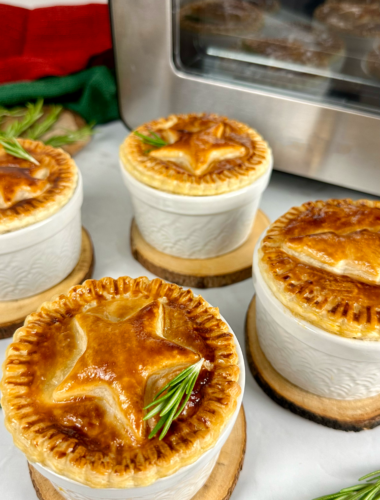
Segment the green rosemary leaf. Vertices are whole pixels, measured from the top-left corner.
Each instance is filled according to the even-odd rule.
[[[175,387],[169,391],[163,396],[161,396],[158,400],[154,399],[151,403],[144,407],[144,409],[147,409],[162,402],[172,396],[172,394],[176,391],[176,387]],[[148,418],[145,415],[144,420]]]
[[[181,406],[177,412],[174,418],[175,420],[181,414],[183,410],[190,398],[192,392],[194,388],[196,381],[198,377],[198,373],[195,372],[192,377],[193,378],[190,378],[188,383],[186,387],[186,391],[187,396],[183,402]]]
[[[339,491],[338,493],[326,495],[321,497],[316,498],[313,500],[339,500],[348,499],[348,495],[347,494],[343,494],[343,496]]]
[[[377,498],[378,500],[379,496],[378,494],[380,491],[380,484],[378,484],[373,491],[368,494],[367,497],[363,498],[363,500],[373,500]]]
[[[8,109],[4,107],[0,106],[0,118],[7,117],[19,117],[23,116],[26,112],[25,108],[23,108],[17,107],[12,109]]]
[[[64,106],[58,105],[52,105],[50,111],[47,116],[40,122],[35,123],[32,127],[27,130],[27,137],[33,140],[37,140],[49,130],[54,124],[57,120]]]
[[[371,477],[371,478],[366,480],[367,483],[371,483],[372,482],[373,484],[374,480],[376,482],[380,479],[380,475],[378,476]]]
[[[148,413],[143,419],[143,420],[147,420],[151,418],[161,411],[162,408],[164,408],[164,403],[162,403],[158,405],[157,404],[156,408],[155,408]]]
[[[319,497],[314,500],[380,500],[380,471],[376,471],[360,478],[359,481],[367,480],[366,483],[359,484],[349,487],[345,488],[334,494]]]
[[[360,484],[356,485],[340,490],[340,493],[344,493],[353,492],[361,490],[367,486],[368,485],[363,484]]]
[[[161,138],[154,132],[150,132],[150,136],[145,135],[137,131],[134,131],[134,134],[139,137],[142,141],[144,143],[153,146],[157,148],[162,147],[167,145],[167,142],[165,141]]]
[[[27,110],[22,119],[12,122],[3,133],[4,136],[10,138],[19,137],[24,132],[28,129],[41,117],[43,113],[42,106],[43,108],[43,99],[39,99],[35,104],[29,102],[26,106]]]
[[[154,428],[149,435],[149,439],[153,438],[156,434],[162,427],[165,423],[167,419],[166,417],[161,417],[160,419]]]
[[[161,141],[165,142],[158,134],[153,131],[151,131],[150,134],[159,141]]]
[[[188,376],[189,372],[192,371],[194,365],[190,366],[184,370],[171,381],[167,384],[165,385],[163,389],[161,389],[155,397],[153,403],[154,405],[154,402],[158,402],[157,398],[170,387],[176,384]],[[150,406],[143,408],[145,409],[149,407]]]
[[[142,420],[147,420],[159,413],[160,419],[149,435],[149,439],[155,436],[163,426],[159,439],[163,439],[168,431],[173,420],[177,418],[183,410],[190,397],[202,367],[204,360],[203,358],[196,363],[186,368],[161,389],[155,397],[153,402],[144,407],[144,410],[154,407]],[[187,397],[182,401],[186,393]],[[163,396],[160,395],[167,391]]]
[[[165,436],[167,433],[175,415],[176,407],[173,407],[170,413],[168,413],[168,416],[163,429],[160,435],[159,440],[162,440]]]
[[[359,477],[359,481],[362,481],[369,478],[374,478],[372,477],[380,474],[380,470],[376,470],[378,471],[373,472],[361,477],[360,479]]]
[[[163,416],[167,414],[175,405],[176,410],[178,406],[186,389],[182,384],[179,384],[177,389],[175,393],[171,399],[165,407],[161,412],[160,415]]]
[[[187,395],[182,404],[175,415],[174,418],[175,419],[179,417],[190,398],[192,391],[193,387],[194,389],[195,381],[194,383],[189,391],[186,388],[186,393]]]
[[[45,144],[58,148],[75,142],[80,141],[94,134],[93,126],[94,128],[94,123],[91,123],[75,131],[67,131],[67,134],[54,136],[45,141],[44,140]]]
[[[40,163],[37,160],[27,152],[17,140],[16,138],[8,138],[0,137],[0,143],[4,148],[7,153],[15,157],[27,160],[37,165]]]

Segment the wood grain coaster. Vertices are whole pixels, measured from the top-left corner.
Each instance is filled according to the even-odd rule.
[[[235,487],[243,465],[246,447],[246,423],[244,409],[241,407],[236,423],[229,437],[221,451],[216,464],[207,482],[201,489],[191,500],[228,500],[230,497]],[[64,498],[53,486],[48,479],[43,476],[29,464],[29,471],[32,482],[39,500],[64,500]]]
[[[63,281],[49,289],[36,295],[22,299],[17,300],[0,302],[0,339],[11,337],[17,328],[21,327],[26,317],[37,309],[44,302],[50,300],[54,297],[65,292],[73,286],[81,283],[92,276],[94,265],[94,253],[91,238],[86,230],[82,227],[82,242],[80,258],[77,265],[74,269]]]
[[[131,250],[134,258],[150,272],[166,280],[182,286],[201,288],[211,288],[225,286],[245,280],[252,276],[252,265],[253,251],[256,243],[262,232],[267,228],[270,223],[268,218],[263,212],[259,210],[250,234],[246,242],[234,251],[217,257],[205,259],[186,259],[172,256],[159,251],[145,241],[140,232],[134,218],[131,225],[130,240]]]
[[[359,431],[374,428],[380,424],[380,396],[357,400],[336,400],[315,395],[296,386],[279,374],[272,366],[265,356],[259,344],[256,327],[256,302],[254,297],[251,302],[246,316],[246,352],[251,372],[257,383],[270,398],[284,408],[302,417],[330,428],[346,431]]]

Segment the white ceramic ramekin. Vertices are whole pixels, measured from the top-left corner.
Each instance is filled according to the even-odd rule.
[[[272,159],[268,170],[252,184],[242,189],[219,195],[211,196],[187,196],[168,193],[148,186],[142,183],[129,174],[120,161],[120,166],[124,181],[130,192],[137,224],[144,239],[156,249],[170,255],[185,258],[210,258],[227,253],[242,245],[249,235],[254,221],[261,196],[268,184],[272,168]]]
[[[275,297],[263,279],[258,266],[258,248],[262,241],[258,241],[254,254],[253,272],[256,295],[256,324],[260,345],[265,355],[274,368],[289,381],[305,390],[320,396],[342,400],[363,399],[380,394],[380,342],[346,338],[330,333],[296,317]]]
[[[80,211],[83,199],[82,177],[78,171],[78,184],[72,198],[57,213],[42,221],[18,230],[0,235],[0,301],[16,300],[37,294],[52,287],[67,277],[77,264],[79,259],[81,246],[81,215]]]
[[[32,464],[42,475],[48,479],[66,500],[189,500],[197,493],[206,482],[212,471],[221,450],[232,430],[241,407],[245,383],[245,370],[244,361],[241,349],[235,335],[234,336],[235,344],[239,360],[238,365],[240,370],[239,383],[242,392],[238,399],[237,407],[214,447],[203,454],[198,460],[167,477],[159,479],[154,483],[146,487],[123,489],[112,488],[104,489],[96,489],[86,486],[55,473],[45,467],[35,463]]]

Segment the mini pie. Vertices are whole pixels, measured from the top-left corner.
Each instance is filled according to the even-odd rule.
[[[355,201],[348,199],[311,202],[292,209],[272,224],[262,242],[259,252],[259,268],[265,281],[277,299],[295,315],[329,332],[346,337],[362,339],[380,340],[380,202],[363,200]]]
[[[39,165],[30,162],[7,154],[0,144],[0,234],[16,230],[43,220],[58,212],[61,207],[67,203],[74,193],[77,184],[78,174],[76,165],[69,155],[60,149],[47,146],[40,142],[27,139],[18,139],[24,149],[38,161]]]
[[[129,135],[121,146],[120,155],[125,169],[139,181],[159,190],[190,196],[215,195],[240,189],[254,182],[269,168],[271,160],[271,152],[267,144],[256,131],[241,123],[215,114],[194,114],[171,115],[140,126],[137,131],[147,136],[153,132],[166,142],[166,146],[156,148],[149,146],[133,133]]]
[[[343,1],[331,0],[319,6],[315,11],[314,16],[318,21],[322,22],[334,30],[350,35],[362,37],[380,37],[380,1],[360,1],[362,0],[353,1],[341,0]]]
[[[89,280],[53,301],[44,303],[37,312],[27,318],[23,327],[17,330],[6,354],[1,385],[5,424],[16,444],[31,462],[37,462],[66,477],[95,488],[124,488],[147,485],[193,462],[214,445],[237,406],[237,399],[240,393],[238,359],[233,337],[216,308],[211,308],[203,298],[172,284],[156,279],[122,277],[118,279]],[[190,400],[163,440],[147,438],[158,417],[143,422],[144,407],[151,402],[158,391],[186,367],[198,361],[202,356],[205,360]]]
[[[250,33],[260,29],[263,23],[263,17],[261,11],[252,3],[241,0],[208,0],[190,3],[182,7],[180,11],[180,26],[182,30],[198,33],[216,35],[214,34],[238,35],[243,32]],[[260,1],[261,5],[264,2]]]

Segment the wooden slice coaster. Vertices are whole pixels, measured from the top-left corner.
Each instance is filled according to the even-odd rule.
[[[197,494],[191,500],[228,500],[233,492],[243,466],[246,447],[246,425],[244,409],[241,407],[236,423],[229,437],[221,451],[216,464],[207,482]],[[39,500],[64,500],[64,498],[53,486],[48,479],[43,476],[29,464],[29,471],[32,482]]]
[[[296,386],[279,374],[272,366],[265,356],[260,346],[256,329],[256,302],[254,296],[248,310],[246,320],[246,352],[251,372],[257,383],[270,398],[281,406],[302,417],[328,427],[345,431],[359,431],[374,428],[380,424],[380,396],[357,400],[336,400],[315,395]]]
[[[225,286],[245,280],[252,276],[252,265],[253,251],[256,243],[262,232],[267,228],[270,223],[268,217],[259,209],[250,235],[246,242],[234,251],[214,258],[204,259],[184,259],[166,254],[157,250],[144,240],[134,220],[132,222],[130,236],[131,251],[135,259],[149,271],[165,280],[184,286],[199,288],[211,288]]]
[[[11,337],[17,328],[21,327],[26,317],[37,309],[44,302],[50,300],[54,297],[65,292],[73,286],[81,283],[92,276],[94,265],[94,253],[91,238],[86,230],[82,227],[82,239],[81,254],[77,265],[71,273],[63,281],[51,288],[45,291],[33,296],[18,300],[0,302],[0,339]]]

